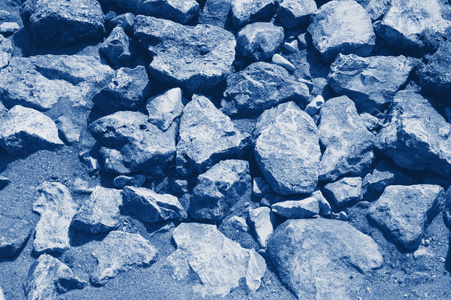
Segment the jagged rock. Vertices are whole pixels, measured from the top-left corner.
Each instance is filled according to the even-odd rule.
[[[88,283],[78,278],[68,266],[57,259],[47,254],[43,254],[31,265],[29,273],[24,284],[24,289],[27,299],[56,299],[60,293],[62,294],[74,289],[83,289]]]
[[[18,31],[20,28],[19,24],[15,22],[4,22],[0,24],[0,34],[7,36],[11,35]]]
[[[216,108],[210,100],[205,97],[198,95],[194,95],[191,101],[186,105],[180,122],[179,141],[177,145],[176,166],[178,173],[185,176],[192,174],[194,172],[203,172],[221,159],[236,158],[248,144],[249,136],[241,133],[232,122],[229,117],[225,115]]]
[[[138,234],[130,233],[119,231],[112,231],[100,242],[96,246],[92,253],[92,254],[97,260],[98,264],[90,278],[91,283],[98,286],[101,285],[105,285],[109,279],[113,278],[120,272],[126,271],[134,267],[149,266],[157,260],[158,256],[158,250],[147,240]]]
[[[353,205],[358,202],[362,200],[362,177],[344,177],[332,183],[326,184],[323,189],[323,192],[326,197],[333,205],[337,210],[343,210],[348,207]]]
[[[327,217],[328,217],[331,215],[332,211],[331,207],[329,203],[325,198],[320,190],[319,190],[312,192],[312,196],[318,201],[319,208],[319,212],[320,216]]]
[[[250,65],[242,71],[231,75],[227,78],[227,87],[224,93],[224,98],[221,103],[222,109],[227,115],[240,115],[244,116],[257,115],[267,109],[277,105],[282,102],[295,101],[302,109],[306,105],[310,95],[308,86],[292,77],[286,69],[278,65],[264,62],[257,62]]]
[[[354,54],[346,55],[339,54],[335,62],[331,65],[330,72],[328,76],[328,81],[337,94],[349,96],[355,103],[358,111],[366,111],[371,113],[377,111],[383,111],[391,102],[394,96],[401,86],[405,84],[413,67],[413,61],[403,56],[373,56],[366,58],[360,57]]]
[[[52,108],[58,101],[69,101],[75,106],[89,106],[91,99],[108,81],[112,76],[115,71],[108,66],[101,64],[97,58],[89,56],[75,55],[39,55],[30,57],[13,57],[8,66],[0,71],[0,97],[4,105],[9,108],[17,104],[41,110],[46,110]]]
[[[383,16],[388,10],[390,6],[391,0],[355,0],[363,7],[364,7],[367,12],[371,18],[372,20],[376,20]]]
[[[381,121],[380,119],[368,113],[361,113],[360,116],[365,125],[368,130],[372,132],[377,131],[380,129]]]
[[[323,97],[324,96],[318,95],[306,106],[305,110],[308,114],[312,116],[319,112],[322,106],[324,105],[325,101]]]
[[[254,231],[256,236],[259,243],[262,248],[267,248],[267,243],[274,230],[275,217],[270,208],[268,207],[260,207],[255,209],[254,209],[249,212],[249,221]]]
[[[253,250],[245,249],[235,242],[230,240],[217,230],[215,225],[202,224],[196,223],[181,223],[174,231],[173,238],[177,246],[177,250],[167,258],[167,264],[172,267],[174,277],[178,279],[186,278],[192,272],[197,275],[198,281],[194,287],[195,291],[200,292],[203,296],[208,295],[227,295],[231,289],[238,287],[240,279],[245,278],[246,286],[252,291],[257,290],[260,286],[262,278],[266,270],[266,264],[264,259],[257,253]]]
[[[196,219],[205,219],[218,221],[224,218],[231,207],[238,201],[250,201],[252,192],[251,181],[251,177],[249,171],[249,162],[241,160],[224,160],[213,166],[206,172],[198,176],[197,183],[193,190],[189,210],[190,215]]]
[[[149,115],[149,121],[153,124],[157,126],[164,131],[168,129],[172,124],[176,118],[178,118],[183,112],[184,106],[182,102],[182,90],[179,88],[175,88],[168,90],[162,94],[153,97],[147,100],[146,109]]]
[[[108,37],[103,43],[99,49],[100,53],[104,55],[112,65],[116,68],[124,67],[129,65],[133,57],[131,42],[130,38],[127,35],[124,30],[121,26],[116,26],[112,31]]]
[[[18,105],[16,105],[4,115],[0,117],[0,146],[6,150],[11,156],[20,156],[27,155],[39,150],[46,149],[53,150],[63,145],[63,143],[58,136],[58,130],[55,124],[50,118],[36,110]]]
[[[97,186],[94,190],[89,199],[82,205],[73,218],[71,226],[76,229],[82,231],[93,234],[105,232],[108,232],[117,228],[120,224],[120,207],[122,204],[122,195],[120,190],[105,188]]]
[[[376,37],[372,25],[371,20],[364,8],[356,2],[352,0],[337,1],[333,0],[323,5],[312,15],[312,21],[307,31],[312,35],[313,46],[321,53],[328,62],[332,62],[339,53],[348,54],[352,53],[361,56],[368,56],[374,48]]]
[[[134,25],[134,34],[145,46],[153,59],[149,67],[151,73],[158,79],[164,82],[178,86],[189,92],[197,92],[210,89],[224,80],[227,75],[231,72],[231,68],[235,58],[235,48],[236,42],[233,34],[219,27],[200,24],[194,27],[186,26],[170,21],[151,17],[137,16]]]
[[[0,258],[7,258],[14,257],[22,248],[28,239],[30,235],[32,230],[31,225],[28,221],[21,219],[8,217],[6,216],[0,215]]]
[[[110,30],[112,30],[116,27],[120,26],[124,29],[126,33],[128,33],[132,34],[133,32],[133,26],[135,18],[135,14],[129,12],[117,16],[112,19],[108,22]]]
[[[405,90],[397,93],[391,106],[389,112],[390,117],[387,123],[383,126],[376,138],[376,146],[393,159],[396,164],[401,167],[412,170],[428,170],[446,177],[451,176],[451,126],[431,105],[428,101],[419,94],[411,90]]]
[[[262,198],[263,196],[271,191],[271,189],[269,185],[263,177],[254,177],[253,180],[253,195],[258,196],[256,197]]]
[[[268,58],[272,57],[282,44],[284,39],[284,29],[269,22],[256,22],[246,26],[238,32],[236,50],[238,55],[257,61],[267,60]]]
[[[351,292],[367,286],[367,283],[362,275],[382,266],[383,258],[379,252],[377,244],[368,236],[360,232],[347,222],[318,218],[312,219],[288,220],[276,229],[268,244],[268,253],[278,272],[281,280],[300,299],[351,299]]]
[[[226,25],[231,8],[232,0],[206,0],[205,4],[201,13],[199,17],[199,24],[210,24],[219,27],[224,28]]]
[[[153,222],[164,221],[174,219],[183,219],[187,217],[186,212],[180,203],[177,197],[167,194],[159,194],[147,188],[140,188],[129,186],[123,188],[123,207],[127,212],[137,216],[141,220],[144,222]]]
[[[257,162],[265,178],[274,192],[283,195],[287,195],[301,193],[310,193],[314,191],[318,182],[318,170],[321,153],[320,151],[318,130],[314,122],[308,114],[303,111],[293,102],[290,102],[281,104],[274,108],[266,111],[260,116],[254,132],[255,144],[254,151]]]
[[[93,102],[105,111],[110,112],[121,110],[137,109],[140,105],[146,101],[150,93],[152,86],[147,74],[145,66],[137,66],[136,68],[132,69],[125,67],[118,69],[107,85],[93,98]]]
[[[297,219],[310,218],[318,216],[319,212],[319,205],[317,200],[313,197],[309,197],[301,200],[289,200],[276,203],[271,206],[273,212],[279,215],[289,219]]]
[[[2,35],[0,35],[0,70],[7,66],[12,57],[13,47],[12,41],[6,38]]]
[[[273,63],[279,65],[283,67],[289,71],[294,71],[296,68],[292,63],[285,58],[279,54],[278,55],[277,53],[273,55],[271,60],[272,62]]]
[[[54,252],[58,253],[63,252],[70,247],[69,238],[69,229],[71,221],[77,210],[77,205],[73,200],[71,195],[67,187],[57,182],[43,182],[37,189],[39,197],[33,204],[33,211],[40,214],[40,219],[36,226],[36,231],[33,246],[36,253],[50,252]]]
[[[283,0],[278,7],[277,14],[277,18],[283,25],[286,29],[291,29],[309,21],[311,15],[317,10],[317,6],[315,0]]]
[[[368,131],[364,123],[358,114],[353,101],[345,96],[328,99],[321,109],[320,114],[319,134],[321,143],[326,149],[321,158],[319,173],[319,180],[324,181],[333,181],[343,175],[347,175],[364,176],[373,163],[374,157],[373,149],[374,135]]]
[[[65,116],[61,116],[55,121],[56,127],[57,125],[58,130],[65,142],[67,142],[69,145],[80,141],[81,128],[77,125],[73,124],[72,120],[69,117]]]
[[[35,43],[45,46],[66,46],[82,42],[93,40],[100,40],[105,33],[103,12],[99,3],[94,0],[73,0],[69,1],[61,0],[27,0],[24,4],[21,11],[21,17],[25,26],[30,32]]]
[[[88,172],[88,173],[93,174],[99,171],[100,169],[99,163],[97,159],[91,156],[90,151],[84,151],[79,154],[79,157],[81,161],[84,165]]]
[[[232,0],[232,5],[231,12],[233,25],[237,28],[240,28],[248,24],[265,19],[273,15],[276,9],[277,1],[275,0]]]
[[[439,211],[444,201],[444,189],[437,185],[420,184],[422,185],[401,186],[394,185],[386,187],[382,195],[370,208],[367,216],[380,227],[382,231],[402,247],[410,251],[416,250],[420,244],[425,230],[429,224]]]
[[[113,179],[113,187],[118,189],[122,189],[126,186],[141,187],[144,183],[146,181],[146,177],[142,175],[136,175],[132,177],[123,175],[120,175]]]
[[[421,88],[426,91],[433,92],[438,92],[447,93],[451,92],[451,76],[449,71],[451,68],[451,40],[448,40],[442,44],[434,54],[429,57],[428,62],[420,71],[420,80]]]

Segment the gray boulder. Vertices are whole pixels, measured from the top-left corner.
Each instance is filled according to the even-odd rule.
[[[317,3],[313,0],[283,0],[278,7],[277,14],[277,18],[282,25],[287,29],[291,29],[309,21],[310,17],[317,9]]]
[[[319,173],[319,180],[324,181],[333,181],[343,175],[364,176],[371,166],[374,159],[373,147],[374,135],[368,131],[362,119],[358,114],[353,101],[345,96],[329,99],[320,110],[320,123],[318,127],[319,131],[321,144],[326,148],[321,159]]]
[[[239,115],[244,116],[257,115],[267,109],[277,105],[282,102],[295,101],[302,109],[306,105],[310,95],[308,86],[297,80],[284,68],[278,65],[264,62],[257,62],[250,65],[242,71],[231,75],[227,79],[227,87],[224,93],[224,98],[221,102],[222,110],[228,115]]]
[[[448,178],[451,174],[451,126],[431,105],[428,101],[419,94],[411,90],[405,90],[397,93],[391,106],[389,112],[390,117],[379,132],[376,138],[376,145],[379,149],[392,158],[397,165],[404,168],[412,170],[428,170]]]
[[[363,7],[364,7],[368,14],[371,18],[373,21],[378,19],[384,15],[388,10],[390,6],[390,4],[392,0],[355,0]]]
[[[266,111],[260,116],[254,132],[255,144],[254,151],[257,162],[266,180],[269,184],[274,192],[283,195],[287,195],[301,193],[310,193],[314,191],[318,182],[318,170],[321,153],[320,148],[318,130],[314,122],[310,116],[299,108],[294,102],[289,102],[281,104],[274,108]]]
[[[31,225],[28,221],[21,219],[8,217],[6,216],[0,215],[0,232],[2,233],[0,236],[0,258],[9,258],[13,257],[20,251],[27,241],[31,233],[32,229]]]
[[[268,244],[268,253],[277,270],[281,280],[299,299],[351,299],[352,292],[367,286],[365,279],[365,274],[376,268],[380,268],[383,262],[383,258],[379,251],[376,243],[368,236],[360,232],[347,222],[319,218],[313,219],[288,220],[276,229]]]
[[[238,32],[236,49],[237,55],[256,61],[266,60],[272,57],[282,44],[284,39],[284,29],[269,22],[257,22],[247,25]]]
[[[382,195],[370,208],[367,216],[378,225],[386,235],[392,239],[403,248],[412,251],[416,250],[420,244],[426,228],[439,211],[444,202],[444,189],[438,185],[420,184],[422,185],[400,186],[393,185],[386,187]]]
[[[112,31],[108,37],[99,48],[100,53],[106,57],[110,64],[117,68],[129,66],[133,57],[131,41],[121,26],[116,26]]]
[[[149,67],[151,73],[158,79],[164,82],[178,86],[189,92],[197,92],[210,89],[224,80],[231,70],[235,57],[235,48],[236,42],[233,34],[219,27],[200,24],[194,27],[186,26],[167,20],[137,15],[134,26],[134,34],[145,46],[153,59]]]
[[[289,219],[299,219],[310,218],[318,216],[319,212],[320,212],[319,207],[318,201],[313,197],[309,197],[301,200],[289,200],[276,203],[271,206],[272,211],[276,214]]]
[[[323,188],[323,193],[326,198],[330,201],[337,210],[343,210],[348,207],[353,205],[358,202],[362,200],[362,177],[344,177],[332,183],[326,184]]]
[[[314,47],[318,50],[329,63],[332,62],[339,53],[348,54],[356,54],[360,56],[368,56],[374,48],[376,37],[372,25],[371,20],[364,8],[353,0],[348,0],[340,1],[334,0],[322,5],[312,16],[312,21],[307,31],[311,34]]]
[[[203,8],[198,20],[200,24],[210,24],[218,27],[225,28],[228,18],[230,14],[232,0],[206,0]]]
[[[2,35],[0,35],[0,70],[7,66],[9,62],[12,57],[13,47],[12,41],[6,38]]]
[[[173,88],[161,94],[153,97],[147,100],[146,109],[149,115],[149,121],[156,126],[162,130],[165,131],[172,125],[176,118],[180,117],[183,112],[184,106],[182,100],[182,90],[179,88]]]
[[[442,44],[435,53],[428,58],[428,62],[420,71],[420,82],[422,90],[429,92],[434,92],[451,93],[451,76],[449,71],[451,67],[451,40],[448,40]]]
[[[231,10],[232,20],[234,27],[240,28],[248,24],[268,18],[273,15],[276,9],[277,1],[275,0],[232,0],[232,6]]]

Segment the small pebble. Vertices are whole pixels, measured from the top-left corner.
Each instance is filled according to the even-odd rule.
[[[293,53],[297,52],[299,48],[298,47],[298,42],[295,38],[293,41],[284,43],[283,47],[288,51],[292,53]]]
[[[321,108],[324,104],[325,102],[324,98],[320,95],[317,95],[306,107],[305,112],[307,112],[311,116],[316,114]]]
[[[275,64],[279,65],[285,68],[290,71],[294,71],[296,68],[293,64],[286,59],[280,55],[278,54],[274,54],[272,58],[272,62]]]

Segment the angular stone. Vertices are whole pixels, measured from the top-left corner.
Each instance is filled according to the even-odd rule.
[[[389,111],[390,118],[386,124],[381,129],[376,138],[376,146],[386,154],[391,157],[398,166],[412,170],[428,170],[446,177],[451,176],[451,126],[431,105],[428,101],[419,94],[411,90],[397,92]]]
[[[317,200],[313,197],[309,197],[301,200],[289,200],[276,203],[271,206],[271,208],[274,213],[289,219],[297,219],[310,218],[318,216],[319,212],[319,205]]]
[[[34,251],[38,253],[49,252],[62,253],[70,247],[69,238],[69,229],[71,221],[77,210],[77,205],[73,200],[71,195],[67,187],[57,182],[43,182],[37,189],[39,197],[33,204],[33,211],[40,214],[40,219],[36,226],[36,231],[33,244]]]
[[[126,186],[128,186],[141,187],[144,183],[146,181],[146,177],[142,175],[136,175],[132,177],[123,175],[120,175],[113,179],[113,187],[118,189],[122,189]]]
[[[31,266],[27,277],[24,283],[24,289],[27,299],[56,299],[59,295],[74,289],[83,289],[88,283],[78,278],[68,266],[57,259],[47,254],[42,254]]]
[[[56,125],[61,135],[65,142],[67,142],[69,145],[80,141],[81,128],[77,125],[73,124],[72,120],[69,117],[65,116],[60,116],[55,122]]]
[[[98,264],[90,278],[91,283],[98,286],[105,285],[109,279],[114,278],[118,273],[130,270],[135,267],[149,266],[157,260],[158,256],[158,250],[147,240],[138,234],[130,233],[119,231],[112,231],[100,242],[96,246],[92,253],[92,254],[97,260]]]
[[[156,222],[170,220],[178,220],[186,218],[187,216],[186,212],[176,196],[168,194],[159,194],[147,188],[140,188],[129,186],[125,186],[123,192],[123,206],[126,211],[138,217],[142,222]]]
[[[116,26],[112,31],[108,37],[103,43],[99,49],[100,53],[104,55],[108,60],[110,64],[117,68],[129,66],[133,57],[131,46],[131,41],[121,26]]]
[[[250,23],[253,23],[260,20],[268,18],[273,15],[276,9],[277,1],[275,0],[232,0],[232,9],[231,7],[232,21],[235,28],[240,28]]]
[[[134,14],[128,12],[117,16],[112,19],[108,22],[110,30],[112,30],[116,27],[120,26],[124,29],[126,33],[128,33],[132,34],[133,32],[133,26],[135,18]]]
[[[159,128],[164,131],[168,129],[172,124],[183,112],[184,106],[182,102],[182,90],[179,88],[175,88],[168,90],[162,94],[153,97],[147,100],[146,109],[149,115],[149,121],[155,125]]]
[[[271,189],[269,185],[263,177],[254,177],[253,180],[253,195],[257,197],[261,198],[271,191]]]
[[[224,93],[224,98],[221,103],[222,109],[227,115],[237,115],[246,116],[257,115],[267,109],[277,105],[282,102],[295,101],[300,107],[304,108],[310,96],[308,86],[297,80],[284,68],[278,65],[264,62],[257,62],[250,65],[242,71],[231,75],[227,78],[227,87]]]
[[[374,159],[373,147],[374,135],[368,131],[364,123],[358,114],[353,101],[345,96],[329,99],[320,110],[320,118],[319,131],[321,143],[326,149],[321,158],[319,173],[319,180],[324,181],[333,181],[343,175],[364,176],[372,164]]]
[[[194,95],[191,101],[186,105],[180,122],[179,141],[177,145],[176,166],[178,173],[185,176],[192,174],[194,172],[203,172],[214,164],[223,159],[233,158],[237,158],[242,151],[248,144],[249,136],[241,133],[232,122],[229,117],[225,115],[216,108],[210,100],[205,97],[198,95]]]
[[[360,56],[368,56],[374,48],[376,37],[372,25],[371,20],[364,8],[356,2],[352,0],[337,1],[335,0],[322,5],[312,16],[312,21],[307,31],[312,35],[313,46],[321,53],[328,62],[332,62],[339,53],[348,54],[356,54]]]
[[[13,257],[20,251],[27,241],[31,233],[32,229],[31,225],[28,221],[21,219],[8,217],[6,216],[0,215],[0,258],[9,258]]]
[[[12,41],[6,38],[2,35],[0,35],[0,70],[6,67],[9,63],[12,57],[13,47]]]
[[[447,40],[442,44],[434,54],[429,57],[428,62],[420,71],[420,82],[422,90],[430,92],[434,92],[451,93],[451,75],[449,71],[451,68],[451,40]]]
[[[278,55],[277,53],[273,55],[271,60],[272,62],[273,63],[279,65],[283,67],[289,71],[294,71],[296,68],[292,63],[285,58],[279,54]]]
[[[61,0],[27,0],[24,4],[21,11],[21,17],[25,26],[30,32],[35,43],[45,46],[66,46],[82,42],[93,40],[100,40],[105,33],[103,12],[99,3],[94,0],[73,0],[69,1]]]
[[[325,101],[323,97],[324,96],[318,95],[306,106],[305,110],[308,114],[312,116],[319,112],[319,111],[324,104],[325,102]]]
[[[327,217],[328,217],[331,215],[332,211],[331,207],[329,203],[325,198],[320,190],[319,190],[312,192],[312,196],[318,201],[319,208],[319,212],[320,216]]]
[[[231,8],[232,0],[206,0],[205,4],[199,17],[199,24],[210,24],[219,27],[224,28],[226,25]]]
[[[235,59],[235,48],[236,42],[233,34],[219,27],[200,24],[194,27],[186,26],[170,21],[151,17],[137,16],[134,25],[134,34],[145,46],[153,59],[149,67],[151,73],[158,79],[164,82],[178,86],[189,92],[197,92],[210,89],[224,80],[231,71],[232,65]]]
[[[281,104],[274,108],[266,111],[260,116],[254,132],[255,144],[254,151],[257,162],[265,178],[274,192],[283,195],[287,195],[301,193],[310,193],[314,191],[318,182],[318,170],[321,153],[319,143],[319,139],[318,130],[314,122],[308,114],[303,111],[293,102],[289,102]]]
[[[364,274],[382,266],[383,258],[379,252],[377,244],[368,236],[360,232],[347,222],[318,218],[312,219],[289,220],[277,227],[274,234],[270,239],[268,245],[268,253],[277,270],[281,280],[299,299],[351,299],[351,292],[366,287],[367,283],[364,279]]]
[[[249,212],[249,221],[254,231],[256,236],[259,243],[262,248],[267,248],[267,243],[274,230],[275,217],[270,208],[268,207],[260,207],[255,209],[254,209]]]
[[[277,18],[283,25],[286,29],[291,29],[309,21],[311,15],[317,10],[317,6],[315,0],[283,0],[279,5],[277,12]]]
[[[376,20],[383,16],[388,10],[390,6],[390,4],[392,0],[356,0],[367,12],[369,16],[370,16],[372,20]]]
[[[412,251],[416,250],[420,244],[425,230],[429,224],[439,211],[444,202],[444,189],[438,185],[420,184],[422,185],[400,186],[394,185],[386,187],[382,195],[370,208],[367,216],[378,225],[386,235],[392,239],[403,248]]]
[[[343,210],[348,207],[353,205],[358,202],[362,200],[362,177],[344,177],[332,183],[326,184],[323,189],[324,196],[326,197],[337,210]]]
[[[252,192],[250,171],[249,170],[249,162],[241,160],[224,160],[213,166],[206,172],[198,176],[197,183],[193,190],[189,210],[190,215],[196,219],[205,219],[218,221],[224,218],[232,206],[239,201],[250,201]]]
[[[11,35],[18,31],[20,28],[19,24],[15,22],[4,22],[0,24],[0,34],[7,36]]]
[[[239,55],[252,60],[257,61],[267,60],[268,58],[272,57],[282,44],[284,39],[284,29],[269,22],[256,22],[246,26],[238,32],[236,50],[238,55]]]
[[[36,110],[18,105],[16,105],[4,115],[0,117],[0,146],[6,150],[11,156],[24,156],[43,149],[53,150],[63,145],[63,142],[59,139],[56,125],[50,118]]]
[[[167,258],[168,264],[173,270],[174,277],[178,279],[186,278],[192,272],[197,275],[198,281],[193,289],[204,296],[209,295],[220,295],[225,296],[234,288],[239,287],[239,281],[244,277],[247,287],[252,291],[257,290],[260,286],[262,278],[266,270],[266,264],[264,259],[257,253],[253,250],[245,249],[238,244],[230,240],[217,230],[215,225],[202,224],[198,223],[183,223],[174,230],[173,238],[177,246],[177,250]]]
[[[378,111],[382,111],[391,103],[396,92],[405,84],[414,65],[412,60],[403,56],[373,56],[366,58],[360,57],[354,54],[346,55],[339,54],[335,62],[331,65],[330,72],[328,76],[328,82],[338,94],[348,96],[354,101],[359,112],[365,111],[372,113]]]

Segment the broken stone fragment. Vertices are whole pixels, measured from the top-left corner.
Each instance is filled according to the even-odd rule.
[[[81,130],[80,126],[74,124],[70,118],[65,116],[60,116],[55,122],[56,125],[62,137],[69,145],[74,143],[79,142],[80,138]]]
[[[232,7],[231,9],[232,21],[235,28],[240,28],[250,23],[254,23],[254,22],[269,18],[275,12],[277,4],[277,0],[232,0]]]
[[[136,175],[132,177],[123,175],[120,175],[115,178],[114,177],[113,184],[114,188],[121,189],[122,189],[126,186],[128,186],[141,187],[144,183],[146,181],[146,177],[142,175]]]
[[[150,122],[155,125],[162,130],[165,131],[172,125],[176,118],[180,117],[183,112],[184,106],[182,100],[182,90],[179,88],[173,88],[159,95],[153,97],[147,100],[146,109],[148,113]]]
[[[249,211],[249,221],[254,231],[256,236],[259,243],[262,248],[267,248],[267,242],[274,230],[275,217],[270,208],[268,207],[260,207]]]
[[[271,206],[272,211],[276,214],[284,217],[290,219],[299,219],[317,217],[320,211],[318,201],[313,197],[309,197],[301,200],[289,200],[276,203]]]
[[[0,70],[7,66],[9,62],[12,57],[13,47],[12,41],[6,38],[2,35],[0,35]]]
[[[348,207],[349,207],[362,200],[362,177],[344,177],[334,182],[329,183],[324,186],[323,191],[324,195],[334,207],[337,210],[343,210]]]
[[[8,258],[13,257],[20,251],[27,241],[31,233],[32,229],[31,225],[28,221],[21,219],[8,217],[6,216],[0,215],[0,258]]]
[[[273,56],[283,43],[284,37],[284,29],[269,22],[256,22],[246,26],[238,32],[236,50],[238,55],[257,61],[266,60]]]
[[[99,48],[100,53],[104,55],[112,66],[115,68],[126,67],[130,65],[133,58],[134,51],[132,41],[127,35],[124,30],[121,26],[116,26],[112,31],[108,37]]]

